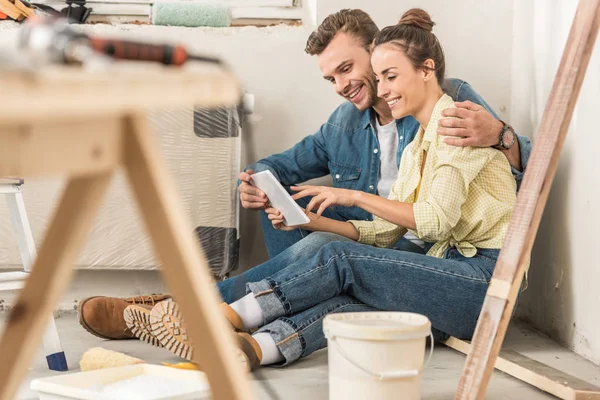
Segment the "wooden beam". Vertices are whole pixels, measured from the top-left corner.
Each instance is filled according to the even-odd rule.
[[[20,271],[13,271],[9,272],[0,272],[0,291],[15,290],[19,290],[25,285],[25,281],[29,278],[29,273]]]
[[[26,5],[21,2],[21,0],[14,0],[15,7],[20,11],[22,15],[28,18],[34,15],[35,13],[34,9],[26,6]]]
[[[509,226],[480,315],[472,343],[459,384],[455,399],[483,399],[513,311],[514,303],[521,285],[524,273],[528,267],[531,252],[542,214],[557,167],[560,153],[564,143],[574,108],[595,42],[600,22],[600,0],[580,0],[563,55],[535,141],[532,152]]]
[[[16,185],[14,184],[20,185],[24,183],[23,179],[17,178],[10,178],[4,177],[6,178],[0,178],[0,185]]]
[[[301,21],[294,19],[273,19],[244,18],[240,19],[232,20],[231,27],[254,26],[258,26],[262,27],[267,26],[271,26],[283,24],[291,26],[298,26],[303,25]]]
[[[11,311],[3,334],[0,341],[0,352],[2,359],[0,366],[0,400],[13,399],[36,351],[42,334],[48,323],[48,316],[69,284],[74,263],[94,220],[96,212],[102,202],[104,193],[110,184],[112,173],[108,172],[98,175],[70,179],[52,221],[32,271],[19,295],[17,302]]]
[[[20,10],[13,3],[8,0],[0,0],[0,11],[11,18],[15,20],[20,20],[18,19],[22,17],[22,14]]]
[[[183,68],[171,67],[147,63],[141,69],[138,63],[116,63],[107,69],[95,70],[86,68],[51,65],[38,68],[35,72],[8,70],[0,73],[0,124],[20,123],[39,119],[61,121],[83,117],[96,118],[100,115],[118,117],[124,113],[136,110],[148,111],[198,105],[205,107],[227,106],[238,103],[242,96],[238,81],[232,73],[222,68],[197,62]]]
[[[162,264],[162,273],[175,298],[181,306],[194,347],[193,358],[201,365],[209,380],[214,399],[234,400],[251,399],[255,398],[253,390],[248,378],[243,372],[242,367],[236,356],[232,333],[219,309],[219,296],[215,285],[211,278],[208,265],[182,207],[178,190],[160,156],[152,134],[149,129],[145,115],[134,115],[125,117],[125,168],[155,250]]]
[[[0,176],[32,176],[62,174],[66,174],[70,176],[79,176],[117,169],[122,157],[122,136],[121,122],[119,118],[97,118],[85,120],[69,120],[62,122],[55,122],[47,121],[12,127],[3,127],[0,121]]]
[[[600,387],[596,386],[571,375],[525,356],[513,350],[502,349],[500,352],[495,364],[495,368],[505,373],[548,393],[565,400],[600,400]],[[468,354],[471,347],[468,342],[451,337],[444,343],[449,347],[454,349],[464,354]]]

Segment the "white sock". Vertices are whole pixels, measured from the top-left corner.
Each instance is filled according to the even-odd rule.
[[[250,293],[245,296],[234,303],[230,304],[231,308],[239,315],[243,322],[246,329],[251,329],[259,327],[264,324],[264,318],[263,313],[253,293]]]
[[[260,363],[262,365],[267,365],[277,363],[284,361],[284,357],[277,347],[275,342],[271,335],[267,332],[261,332],[252,336],[258,343],[261,349],[262,353],[262,359]]]

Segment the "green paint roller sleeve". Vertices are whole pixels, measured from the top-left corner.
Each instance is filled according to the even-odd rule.
[[[153,25],[179,26],[190,27],[229,27],[231,24],[231,13],[228,7],[211,4],[207,4],[191,2],[155,2],[152,8],[152,21]]]

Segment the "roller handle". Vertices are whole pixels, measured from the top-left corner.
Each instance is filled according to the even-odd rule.
[[[96,51],[116,59],[124,60],[158,62],[167,65],[181,66],[190,58],[187,52],[182,46],[162,45],[151,44],[129,41],[107,39],[95,38],[90,38],[90,46]]]

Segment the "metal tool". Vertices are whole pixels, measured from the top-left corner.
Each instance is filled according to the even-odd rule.
[[[93,51],[88,44],[88,39],[86,35],[72,30],[63,19],[52,17],[46,18],[32,18],[24,24],[18,39],[18,47],[24,52],[34,65],[42,65],[55,63],[66,64],[72,64],[83,63],[87,58],[94,56]]]
[[[195,61],[222,64],[221,60],[213,57],[189,54],[183,46],[164,44],[155,44],[115,39],[107,39],[88,35],[71,29],[63,18],[46,17],[48,18],[33,18],[26,23],[19,38],[19,47],[27,52],[36,62],[45,63],[63,63],[67,64],[82,63],[97,53],[102,54],[111,58],[121,60],[156,62],[166,65],[180,66],[190,61]]]

